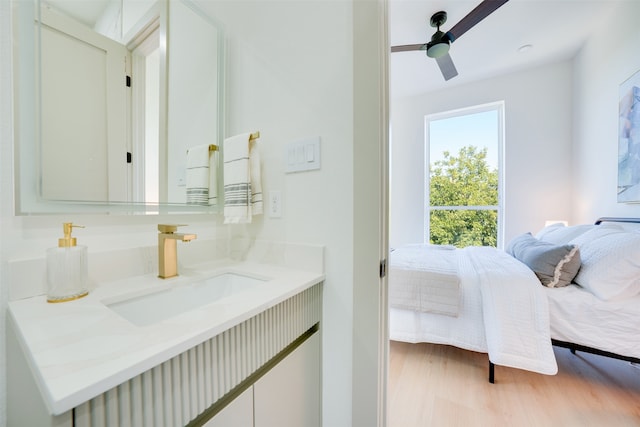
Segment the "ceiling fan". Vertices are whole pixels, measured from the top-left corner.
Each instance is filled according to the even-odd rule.
[[[430,41],[422,44],[400,45],[391,47],[391,52],[399,52],[419,50],[426,50],[427,57],[435,58],[445,80],[449,80],[458,75],[458,73],[449,54],[450,44],[456,40],[466,32],[507,2],[509,0],[484,0],[446,33],[440,30],[440,26],[446,22],[448,14],[444,11],[437,12],[430,17],[430,25],[438,30],[432,36]]]

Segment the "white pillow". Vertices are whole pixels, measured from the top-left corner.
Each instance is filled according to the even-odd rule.
[[[623,299],[640,294],[640,233],[626,232],[616,228],[596,226],[596,227],[574,239],[570,243],[579,246],[582,265],[574,281],[600,299],[607,301]]]
[[[543,237],[547,234],[559,228],[565,228],[564,224],[560,222],[556,223],[553,223],[549,225],[546,226],[537,232],[534,237],[538,238],[536,239],[540,239]]]
[[[629,234],[630,232],[625,231],[623,228],[618,225],[614,224],[604,224],[600,225],[590,225],[588,229],[587,229],[570,240],[570,244],[585,244],[609,235]],[[574,226],[577,227],[583,227],[581,226]]]
[[[590,224],[586,224],[571,226],[565,226],[561,223],[557,223],[545,227],[537,233],[535,237],[543,241],[560,245],[567,244],[573,239],[578,237],[584,233],[598,226]]]

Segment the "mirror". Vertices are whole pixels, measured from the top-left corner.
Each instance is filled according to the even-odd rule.
[[[217,212],[215,193],[220,192],[218,160],[223,131],[224,36],[221,25],[188,0],[38,0],[31,8],[21,7],[17,21],[20,56],[17,61],[16,85],[20,107],[16,153],[16,182],[17,210],[23,214],[82,210],[208,212]],[[205,184],[208,198],[190,196],[203,176],[187,173],[195,163],[198,167],[208,166],[212,176]],[[32,47],[34,74],[20,72],[29,64],[28,47]],[[203,160],[201,147],[212,147]]]

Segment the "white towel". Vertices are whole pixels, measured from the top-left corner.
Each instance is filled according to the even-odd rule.
[[[263,198],[261,182],[260,154],[258,142],[257,138],[250,141],[249,148],[251,187],[251,201],[252,215],[263,214]]]
[[[224,160],[224,205],[225,224],[244,223],[250,223],[253,215],[261,214],[263,210],[262,203],[262,194],[260,174],[260,160],[257,140],[250,141],[250,133],[245,133],[225,139],[223,152]]]
[[[187,152],[186,189],[187,204],[191,204],[213,206],[217,205],[217,151],[209,151],[209,144],[189,148]]]
[[[219,164],[218,157],[218,151],[211,151],[209,154],[209,193],[208,202],[209,206],[218,206],[218,164]]]

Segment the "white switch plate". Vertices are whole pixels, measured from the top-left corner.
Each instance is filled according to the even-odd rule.
[[[306,171],[320,169],[320,137],[312,137],[292,142],[286,145],[284,154],[285,164],[285,172],[289,173]]]
[[[270,191],[269,190],[268,207],[269,217],[274,218],[278,218],[282,217],[282,199],[280,190],[274,190]]]

